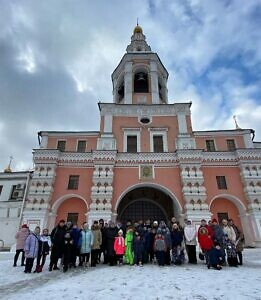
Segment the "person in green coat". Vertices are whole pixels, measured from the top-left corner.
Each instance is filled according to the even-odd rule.
[[[126,249],[125,254],[126,263],[132,265],[133,265],[134,261],[133,246],[133,228],[131,227],[130,226],[127,230],[125,240],[125,245]]]

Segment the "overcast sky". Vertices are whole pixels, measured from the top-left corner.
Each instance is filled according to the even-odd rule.
[[[261,2],[257,0],[205,0],[158,0],[152,1],[94,0],[46,0],[42,1],[30,0],[0,0],[0,168],[1,172],[7,165],[11,154],[14,158],[12,165],[13,170],[21,170],[32,168],[32,149],[38,146],[37,132],[43,130],[82,131],[99,130],[99,118],[98,101],[112,102],[112,91],[111,74],[125,52],[138,17],[149,45],[159,56],[170,74],[168,82],[169,103],[192,101],[193,130],[224,129],[235,128],[232,116],[236,114],[240,128],[253,128],[256,132],[256,141],[261,140],[261,89],[260,85],[261,69]]]

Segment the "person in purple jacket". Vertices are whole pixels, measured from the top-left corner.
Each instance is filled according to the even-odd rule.
[[[24,250],[26,259],[25,269],[24,272],[27,273],[31,273],[34,261],[38,254],[39,245],[40,233],[40,228],[41,227],[37,226],[34,231],[30,233],[25,242]]]

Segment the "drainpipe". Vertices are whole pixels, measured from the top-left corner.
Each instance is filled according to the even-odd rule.
[[[19,228],[21,225],[23,216],[23,212],[24,210],[25,204],[27,193],[29,186],[30,175],[30,171],[28,171],[25,190],[23,197],[21,209],[19,223]]]

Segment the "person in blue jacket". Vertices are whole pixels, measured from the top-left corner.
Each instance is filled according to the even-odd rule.
[[[222,250],[220,243],[216,242],[215,243],[214,247],[210,250],[209,255],[210,262],[209,267],[209,268],[212,267],[217,270],[221,270],[223,268],[221,267],[224,262],[225,258],[224,256],[224,252]]]

